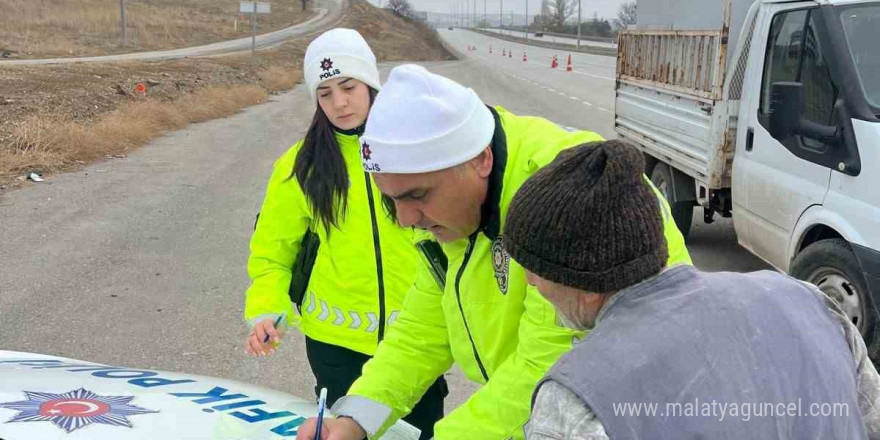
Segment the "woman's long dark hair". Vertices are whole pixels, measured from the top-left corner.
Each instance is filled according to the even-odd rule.
[[[319,104],[301,147],[296,157],[293,173],[303,191],[314,214],[321,222],[329,235],[331,226],[336,228],[347,212],[347,199],[350,183],[345,161],[335,135],[336,128],[330,121]],[[369,97],[371,107],[377,92],[369,87]]]

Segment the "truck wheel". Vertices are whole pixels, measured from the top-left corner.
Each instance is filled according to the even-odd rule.
[[[795,258],[791,268],[791,275],[797,278],[818,286],[823,292],[838,303],[861,333],[869,348],[872,342],[875,318],[867,284],[860,265],[850,246],[845,240],[837,238],[818,241],[810,245]]]
[[[658,162],[653,168],[651,175],[651,180],[658,190],[662,193],[669,203],[674,221],[684,238],[687,238],[691,227],[693,215],[693,201],[672,202],[672,175],[670,167],[667,164]]]

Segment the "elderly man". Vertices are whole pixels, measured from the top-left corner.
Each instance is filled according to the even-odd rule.
[[[403,310],[349,392],[331,408],[339,419],[327,420],[322,438],[338,440],[374,437],[410,410],[434,379],[457,364],[468,378],[483,385],[470,399],[435,425],[435,439],[494,439],[522,438],[522,426],[528,418],[530,400],[535,384],[570,346],[575,332],[558,324],[553,306],[527,285],[524,272],[503,250],[504,218],[509,203],[522,182],[569,147],[601,138],[590,132],[569,133],[545,119],[515,116],[501,107],[486,107],[473,91],[413,64],[393,68],[371,111],[362,140],[363,167],[371,174],[401,226],[428,230],[442,246],[442,252],[429,252],[404,303]],[[668,238],[670,263],[691,263],[680,233],[669,215],[663,227]],[[314,421],[307,421],[300,430],[298,439],[314,438]],[[655,198],[652,205],[657,215],[669,206]]]
[[[592,331],[560,359],[538,386],[526,435],[529,440],[671,439],[694,438],[729,439],[840,439],[879,438],[880,418],[877,403],[880,380],[858,332],[838,306],[813,286],[775,272],[738,273],[705,273],[689,266],[666,267],[667,249],[656,197],[642,177],[643,158],[636,149],[616,140],[569,149],[526,181],[510,204],[503,243],[512,258],[524,267],[529,281],[555,306],[570,328]]]

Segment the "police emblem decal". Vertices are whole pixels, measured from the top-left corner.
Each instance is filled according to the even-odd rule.
[[[504,250],[502,237],[500,236],[493,242],[492,249],[492,261],[495,277],[500,291],[504,294],[506,294],[508,289],[508,284],[510,260],[509,254]]]
[[[68,433],[93,423],[132,428],[132,424],[128,417],[135,415],[159,412],[129,404],[135,396],[102,396],[81,388],[62,394],[24,391],[27,400],[12,402],[0,403],[0,407],[20,412],[5,423],[41,421],[51,422]]]

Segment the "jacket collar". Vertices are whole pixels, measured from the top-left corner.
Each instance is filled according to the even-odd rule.
[[[334,126],[333,127],[336,133],[347,136],[357,136],[359,137],[363,135],[365,127],[365,123],[357,127],[349,130],[344,130]]]
[[[497,111],[492,106],[487,106],[492,113],[495,123],[495,129],[491,146],[493,157],[492,171],[489,177],[487,195],[481,209],[481,221],[479,229],[488,238],[492,241],[496,240],[500,234],[501,216],[501,196],[503,192],[503,182],[506,169],[508,154],[507,142],[501,119]]]

